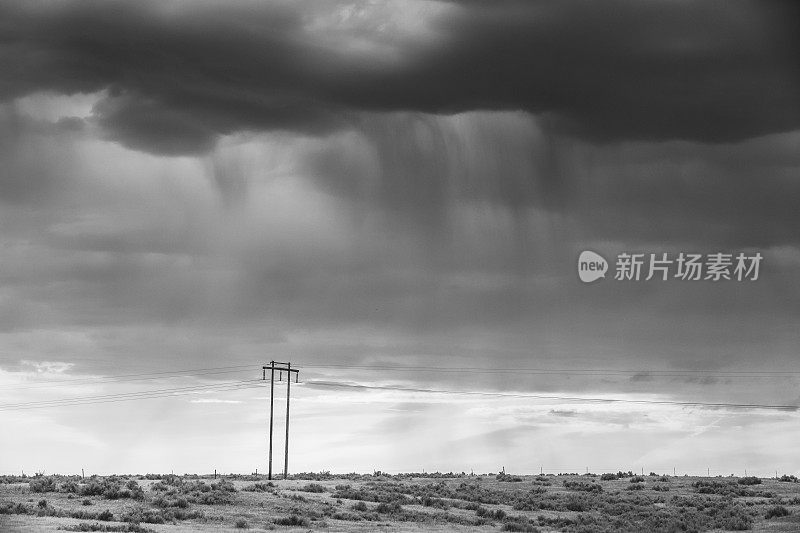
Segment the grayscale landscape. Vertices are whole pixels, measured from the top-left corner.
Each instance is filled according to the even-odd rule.
[[[643,532],[800,531],[800,12],[798,0],[0,0],[0,531],[440,531]]]
[[[501,473],[496,475],[442,474],[367,475],[326,473],[293,475],[288,480],[268,481],[264,475],[197,476],[156,475],[92,477],[88,479],[72,476],[6,477],[0,481],[6,530],[67,531],[179,532],[219,530],[336,531],[466,531],[585,532],[799,531],[800,527],[800,486],[796,477],[785,475],[779,478],[670,476],[653,473],[643,476],[631,472],[522,476]]]

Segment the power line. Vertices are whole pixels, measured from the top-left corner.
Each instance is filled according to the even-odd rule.
[[[163,392],[188,391],[196,389],[200,389],[222,385],[242,383],[246,383],[254,380],[243,380],[245,381],[225,382],[201,385],[197,385],[181,387],[172,387],[164,389],[157,389],[134,392],[126,393],[116,393],[104,395],[82,396],[50,400],[46,400],[13,404],[3,404],[7,406],[20,406],[33,404],[55,402],[88,399],[99,399],[108,397],[125,396],[140,394]]]
[[[159,398],[174,398],[175,396],[193,394],[193,392],[180,392],[176,393],[165,393],[136,397],[99,400],[95,401],[84,401],[71,403],[47,405],[12,408],[7,410],[20,410],[39,409],[51,407],[54,408],[74,406],[121,402],[125,401],[140,400]],[[239,385],[223,387],[199,392],[212,392],[216,393],[242,390],[252,388],[262,387],[262,385]]]
[[[743,404],[717,402],[690,402],[663,400],[641,400],[614,398],[581,397],[569,396],[492,392],[480,391],[459,391],[443,389],[432,389],[405,387],[355,384],[351,383],[337,382],[307,381],[305,385],[329,387],[343,387],[370,390],[388,390],[410,392],[445,394],[489,396],[496,397],[522,398],[599,403],[624,403],[704,407],[755,409],[769,409],[789,411],[797,411],[800,407],[793,405]]]
[[[511,368],[453,367],[426,366],[414,367],[387,365],[368,365],[328,364],[326,365],[304,365],[308,368],[329,369],[354,369],[384,371],[415,371],[496,375],[513,374],[536,375],[600,376],[632,376],[640,375],[648,377],[691,377],[701,375],[705,378],[759,378],[790,377],[800,375],[800,371],[729,371],[707,370],[649,370],[645,369],[629,370],[587,369],[556,369],[521,367]],[[3,387],[0,390],[20,390],[118,382],[122,381],[129,382],[237,373],[252,369],[254,365],[233,365],[227,366],[115,375],[72,379],[36,381],[36,383]]]
[[[175,395],[192,394],[202,392],[217,392],[236,389],[245,386],[260,386],[261,380],[245,380],[240,381],[181,387],[124,393],[66,398],[9,404],[0,404],[0,411],[31,409],[50,407],[57,407],[132,400],[174,396]]]
[[[591,369],[570,369],[518,368],[451,367],[417,366],[412,367],[387,365],[354,365],[342,364],[316,365],[310,364],[303,367],[309,368],[330,369],[354,369],[390,371],[404,371],[413,372],[417,371],[455,373],[482,374],[535,374],[548,375],[555,374],[596,376],[606,376],[649,375],[663,377],[689,377],[700,374],[704,377],[783,377],[789,375],[800,375],[800,371],[730,371],[708,370],[658,370],[636,369],[627,370]]]
[[[94,379],[90,378],[75,380],[70,380],[67,382],[58,383],[51,385],[45,382],[27,386],[13,386],[5,388],[0,388],[0,391],[13,390],[30,390],[46,388],[47,389],[74,386],[90,386],[98,384],[117,383],[130,383],[143,381],[160,380],[172,380],[182,378],[195,378],[193,377],[240,373],[247,372],[250,370],[229,370],[227,371],[201,372],[196,372],[166,376],[159,376],[128,379],[112,378],[114,377]]]
[[[254,369],[255,365],[239,365],[237,366],[230,366],[155,372],[104,376],[57,380],[42,380],[35,383],[0,388],[0,390],[23,390],[46,387],[46,388],[62,386],[116,382],[123,380],[132,382],[159,379],[167,379],[205,375],[215,375],[241,372]]]
[[[144,400],[158,398],[173,398],[180,395],[184,395],[193,394],[193,392],[179,392],[175,393],[161,393],[148,395],[144,395],[136,397],[114,398],[95,400],[85,400],[77,402],[66,403],[46,405],[40,405],[17,407],[5,409],[0,409],[0,411],[18,411],[35,409],[67,407],[120,402],[138,400]],[[236,385],[234,386],[228,386],[197,392],[212,392],[216,393],[247,389],[249,388],[260,387],[260,385]]]
[[[308,385],[429,393],[540,399],[568,401],[579,401],[599,403],[624,403],[719,408],[797,410],[799,406],[716,402],[688,402],[665,400],[640,400],[616,398],[608,398],[474,391],[369,385],[339,382],[311,381]],[[259,386],[260,379],[237,381],[123,393],[66,398],[7,404],[0,404],[0,411],[31,409],[136,400],[206,392],[219,392]],[[601,372],[598,370],[541,369],[519,368],[488,369],[476,367],[447,368],[430,366],[426,367],[409,367],[381,365],[306,365],[310,368],[357,368],[373,370],[411,370],[481,373],[507,373],[540,372],[544,373],[579,372]],[[227,371],[223,369],[240,368],[251,368],[255,365],[234,366],[109,376],[104,379],[111,381],[129,377],[150,376],[131,380],[162,379],[168,375],[175,377],[189,377],[196,375],[236,372],[236,370]],[[81,381],[85,380],[61,380],[60,383]],[[755,375],[772,374],[767,372],[754,372]],[[88,380],[94,383],[101,383],[106,380]],[[646,372],[632,370],[619,372]],[[743,371],[736,375],[745,375]],[[657,373],[662,371],[648,371]]]

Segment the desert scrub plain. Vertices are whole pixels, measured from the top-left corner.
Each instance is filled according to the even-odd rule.
[[[768,479],[752,477],[637,476],[630,472],[533,476],[445,474],[332,474],[325,472],[292,475],[289,479],[268,481],[264,475],[199,476],[191,475],[75,476],[0,476],[0,531],[117,531],[121,532],[258,531],[430,531],[613,532],[800,531],[800,484],[795,476]]]

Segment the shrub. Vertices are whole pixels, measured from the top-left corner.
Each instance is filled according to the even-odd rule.
[[[230,492],[236,492],[235,486],[228,480],[223,479],[216,483],[211,483],[211,490],[216,490]]]
[[[166,522],[166,520],[160,510],[148,509],[141,507],[137,507],[129,510],[120,517],[122,522],[139,523],[162,524]]]
[[[50,476],[44,476],[33,479],[29,483],[29,488],[31,492],[37,493],[56,492],[56,482],[54,478]]]
[[[362,520],[361,515],[353,513],[341,512],[335,512],[331,517],[336,520],[351,521],[358,521]]]
[[[87,498],[82,501],[82,505],[86,506],[90,506],[93,505],[91,500]]]
[[[304,485],[304,487],[297,489],[304,492],[318,493],[322,493],[326,492],[325,487],[320,484],[316,483],[312,483]]]
[[[144,499],[145,495],[143,490],[135,480],[130,480],[124,486],[121,480],[115,476],[110,477],[99,481],[95,478],[90,480],[90,482],[79,488],[75,487],[75,491],[83,496],[101,496],[107,499],[114,500],[122,498],[128,498],[140,500]]]
[[[800,482],[796,476],[792,475],[782,475],[779,479],[779,481],[784,482],[792,482],[796,483]]]
[[[787,516],[792,513],[785,507],[781,505],[776,505],[767,509],[765,516],[766,519],[770,519],[776,517],[783,517]]]
[[[27,481],[28,477],[24,475],[23,476],[9,475],[2,475],[0,478],[0,483],[5,484],[19,483],[23,483]]]
[[[478,507],[476,510],[476,515],[481,518],[501,520],[506,517],[506,513],[501,509],[493,510],[487,509],[483,507]]]
[[[95,523],[89,523],[83,522],[73,526],[65,526],[58,528],[67,531],[90,532],[98,531],[103,532],[143,533],[156,533],[151,529],[145,528],[137,524],[114,525],[110,525]]]
[[[767,497],[772,497],[772,493],[766,492],[756,492],[739,485],[735,482],[715,481],[710,481],[700,480],[691,484],[698,494],[716,494],[726,496],[752,497],[756,496]]]
[[[196,503],[209,505],[220,504],[232,504],[236,490],[232,483],[226,480],[221,480],[220,482],[209,485],[201,481],[196,481],[179,485],[177,488],[180,493],[185,495],[187,501],[191,503]],[[167,491],[167,495],[170,496],[170,491]]]
[[[235,527],[239,529],[245,529],[249,528],[249,526],[248,522],[244,519],[238,519],[235,523]]]
[[[0,515],[7,514],[28,514],[28,510],[26,506],[21,503],[17,503],[16,505],[12,502],[2,502],[0,505]]]
[[[375,510],[379,513],[388,514],[393,514],[397,513],[402,512],[402,508],[401,504],[397,501],[393,501],[389,502],[385,502],[379,503]]]
[[[540,531],[524,517],[509,517],[509,520],[505,522],[502,528],[502,531],[533,533],[537,533]]]
[[[151,509],[140,506],[129,509],[122,515],[121,520],[127,522],[137,523],[142,522],[142,523],[163,524],[167,522],[173,522],[177,520],[182,520],[204,518],[203,512],[198,510],[185,510],[182,508],[171,507],[159,509]]]
[[[552,527],[552,528],[563,529],[576,525],[577,522],[568,518],[562,517],[549,518],[543,515],[537,516],[537,521],[538,525]]]
[[[614,473],[603,473],[600,477],[601,482],[602,481],[609,481],[619,479],[618,475]]]
[[[641,476],[635,476],[629,479],[630,483],[641,483],[645,481],[645,478]]]
[[[354,504],[351,508],[356,511],[360,511],[363,512],[368,510],[366,503],[362,501],[358,501],[358,502]]]
[[[594,483],[590,483],[578,481],[573,481],[565,480],[563,484],[566,489],[573,490],[588,492],[595,492],[599,493],[603,491],[602,487],[598,484]]]
[[[762,482],[760,478],[753,476],[746,476],[748,477],[743,477],[738,480],[738,483],[742,485],[752,485],[761,484]]]
[[[79,492],[79,486],[76,482],[72,480],[68,480],[67,482],[63,483],[60,489],[61,492],[66,493],[75,494]]]
[[[91,481],[80,488],[80,494],[84,496],[98,496],[102,495],[105,489],[103,485],[95,480],[91,480]]]
[[[271,482],[265,483],[255,483],[251,485],[246,486],[242,488],[243,491],[254,492],[274,492],[275,485]]]
[[[288,526],[297,526],[306,527],[309,525],[309,521],[305,517],[301,517],[293,514],[288,517],[278,518],[274,520],[275,525]]]
[[[574,496],[569,498],[564,502],[564,506],[567,510],[572,511],[580,512],[589,510],[589,504],[585,500]]]
[[[422,505],[426,507],[434,507],[446,510],[450,508],[450,503],[444,499],[427,496],[420,498],[419,500]]]
[[[178,486],[183,484],[183,480],[179,476],[171,474],[161,476],[161,481],[167,485]]]

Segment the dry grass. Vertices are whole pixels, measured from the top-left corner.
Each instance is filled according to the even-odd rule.
[[[183,532],[212,530],[337,531],[500,531],[583,532],[762,531],[800,531],[800,485],[792,479],[714,478],[616,475],[510,476],[429,475],[425,477],[353,474],[338,476],[327,473],[298,475],[295,479],[267,482],[264,476],[226,476],[225,480],[196,476],[115,476],[83,480],[63,476],[0,480],[0,531],[47,531],[70,530]]]

